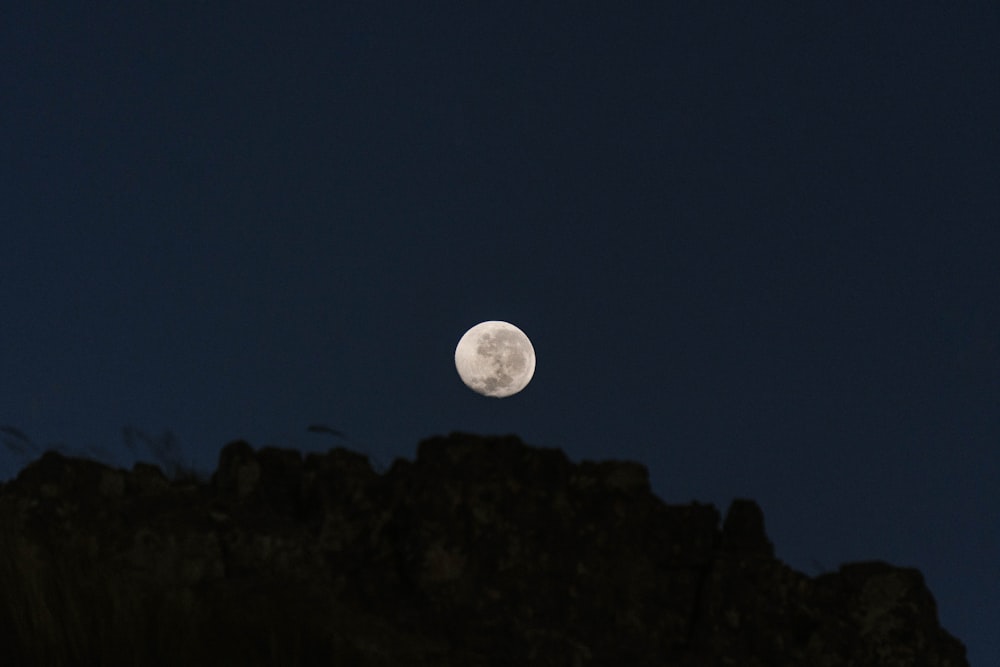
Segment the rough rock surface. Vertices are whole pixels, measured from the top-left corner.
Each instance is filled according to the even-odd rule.
[[[735,501],[723,519],[711,504],[667,505],[651,493],[646,468],[633,462],[570,463],[561,451],[527,446],[515,438],[453,434],[420,442],[416,461],[398,460],[383,474],[376,474],[365,456],[340,448],[321,455],[235,443],[224,448],[211,482],[167,480],[154,465],[137,464],[130,472],[49,452],[0,489],[0,640],[4,664],[87,665],[419,665],[702,666],[965,666],[965,648],[938,625],[935,603],[918,571],[877,562],[844,565],[838,572],[810,578],[775,560],[760,508],[750,500]]]

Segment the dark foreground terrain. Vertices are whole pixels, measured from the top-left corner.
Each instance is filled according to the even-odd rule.
[[[723,519],[712,505],[668,506],[651,493],[645,467],[630,462],[570,463],[561,451],[527,446],[514,437],[492,438],[455,434],[421,442],[415,462],[400,460],[378,475],[364,456],[341,448],[322,455],[233,443],[224,448],[211,482],[169,481],[153,466],[138,463],[130,472],[49,452],[0,489],[0,659],[3,665],[115,665],[604,666],[966,666],[964,646],[940,627],[934,601],[919,572],[878,562],[856,563],[811,579],[775,560],[760,509],[751,501],[735,501]]]

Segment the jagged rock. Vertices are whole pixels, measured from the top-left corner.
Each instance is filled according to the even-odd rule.
[[[0,635],[5,664],[490,665],[730,665],[771,667],[821,665],[961,667],[967,664],[963,645],[940,628],[933,599],[918,571],[877,563],[854,564],[812,579],[776,561],[760,508],[750,500],[734,500],[723,521],[711,504],[666,505],[651,493],[646,467],[618,461],[571,463],[560,450],[529,447],[513,436],[493,438],[454,434],[422,441],[414,461],[398,460],[383,474],[376,473],[365,456],[339,448],[322,455],[234,443],[224,447],[211,482],[168,481],[155,466],[138,464],[129,472],[49,452],[0,489]]]
[[[766,536],[763,513],[761,509],[754,501],[747,499],[734,499],[726,515],[723,525],[720,545],[722,549],[750,554],[757,553],[769,557],[773,556],[774,552],[773,545]]]

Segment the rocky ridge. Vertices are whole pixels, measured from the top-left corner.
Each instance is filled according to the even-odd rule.
[[[571,463],[561,451],[527,446],[516,438],[456,434],[421,441],[415,461],[397,460],[384,474],[376,474],[365,456],[340,448],[318,455],[235,442],[222,449],[218,468],[209,482],[169,480],[154,465],[138,464],[128,471],[48,452],[0,489],[0,640],[6,664],[89,665],[433,665],[702,666],[967,666],[964,646],[940,627],[933,599],[919,571],[878,562],[857,563],[811,578],[776,560],[760,508],[751,500],[735,500],[723,517],[709,504],[667,505],[651,492],[646,467],[629,461]]]

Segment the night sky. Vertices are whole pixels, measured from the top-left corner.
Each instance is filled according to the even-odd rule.
[[[995,3],[797,3],[785,9],[657,1],[628,3],[315,3],[320,9],[281,3],[12,3],[0,12],[0,424],[18,428],[40,447],[57,444],[124,466],[136,458],[123,446],[122,427],[176,435],[185,463],[210,472],[224,443],[237,439],[322,451],[343,443],[383,464],[413,456],[419,439],[453,431],[518,435],[530,444],[563,449],[571,459],[627,459],[647,464],[655,492],[668,503],[711,502],[724,511],[735,496],[759,501],[779,558],[812,575],[850,561],[878,559],[922,570],[938,602],[943,626],[968,644],[972,665],[994,664],[1000,652],[1000,39],[1000,7]],[[530,336],[538,357],[534,380],[507,400],[481,397],[465,387],[454,370],[454,347],[468,327],[490,319],[510,320]],[[1,478],[11,478],[29,457],[0,450]],[[345,431],[347,441],[305,431],[317,422]]]

